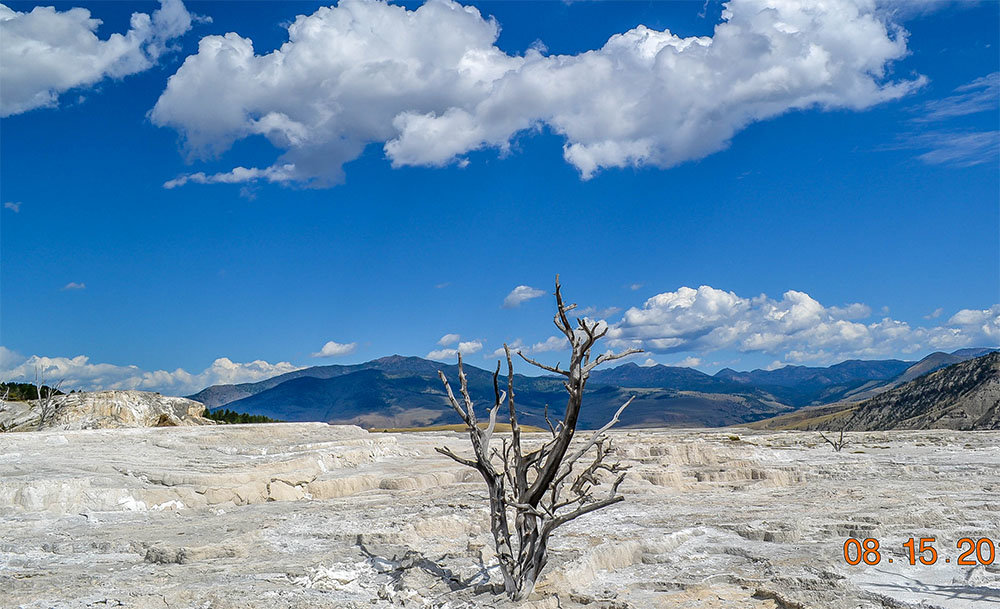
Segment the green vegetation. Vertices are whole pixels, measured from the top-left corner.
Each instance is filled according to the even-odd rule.
[[[38,399],[38,390],[34,385],[27,383],[8,382],[6,383],[0,383],[0,398],[9,390],[6,400],[13,401],[19,401],[34,400]],[[42,385],[42,390],[45,395],[52,393],[55,395],[62,395],[63,392],[46,385]]]
[[[211,411],[207,407],[203,416],[223,424],[238,424],[261,423],[279,423],[284,421],[274,419],[261,415],[252,415],[244,413],[239,413],[228,409]]]

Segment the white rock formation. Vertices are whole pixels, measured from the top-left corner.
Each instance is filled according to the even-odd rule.
[[[74,393],[53,397],[54,415],[41,426],[46,429],[95,429],[133,427],[178,426],[214,424],[212,420],[202,417],[205,409],[203,404],[186,398],[163,396],[157,393],[129,390],[113,390],[109,391]],[[38,428],[39,413],[36,402],[9,402],[0,414],[0,425],[14,431],[24,431]]]
[[[477,475],[432,451],[442,443],[461,450],[468,441],[459,434],[369,434],[358,428],[308,423],[70,431],[60,430],[0,435],[0,606],[31,609],[102,607],[320,608],[479,608],[508,606],[489,586],[499,582],[491,550],[484,487]],[[731,430],[618,431],[614,436],[632,470],[623,488],[627,501],[576,520],[557,531],[545,577],[525,608],[771,608],[847,609],[904,608],[992,609],[1000,605],[1000,557],[991,566],[956,565],[960,537],[989,538],[1000,548],[1000,432],[925,431],[853,433],[849,448],[837,454],[814,433]],[[850,566],[843,558],[843,545],[848,537],[879,539],[883,550],[880,564]],[[935,537],[940,560],[934,565],[908,565],[902,545],[910,537]]]

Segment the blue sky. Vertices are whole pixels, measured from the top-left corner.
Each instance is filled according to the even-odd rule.
[[[998,166],[998,3],[834,3],[831,14],[814,14],[782,1],[698,2],[525,2],[366,4],[188,2],[60,3],[49,13],[19,1],[0,11],[1,49],[0,216],[0,367],[5,378],[30,375],[37,366],[77,387],[139,387],[183,394],[211,383],[253,380],[301,366],[357,362],[395,353],[452,361],[459,343],[471,362],[484,366],[505,340],[554,362],[561,354],[551,325],[553,280],[559,272],[568,297],[611,325],[609,347],[643,346],[636,363],[691,364],[706,372],[794,364],[825,365],[853,357],[916,359],[933,351],[1000,344],[1000,170]],[[89,40],[67,47],[65,28],[89,30],[76,6],[102,21]],[[279,62],[272,52],[289,40],[289,26],[300,16],[301,32]]]

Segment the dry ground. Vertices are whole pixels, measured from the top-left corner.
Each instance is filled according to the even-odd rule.
[[[298,608],[493,607],[504,604],[486,584],[500,580],[492,565],[482,482],[431,449],[440,444],[463,450],[467,440],[457,433],[369,434],[357,428],[307,424],[39,432],[0,435],[0,607],[99,607]],[[936,607],[979,609],[1000,607],[1000,557],[990,566],[958,566],[956,544],[961,537],[989,538],[1000,547],[1000,432],[888,432],[851,434],[852,445],[837,454],[814,433],[737,430],[627,430],[614,433],[623,457],[634,466],[623,489],[627,501],[573,522],[557,532],[546,577],[527,608],[827,608]],[[844,541],[850,537],[879,539],[883,552],[880,564],[849,566],[842,556]],[[934,537],[940,558],[934,566],[908,565],[901,545],[909,537]]]

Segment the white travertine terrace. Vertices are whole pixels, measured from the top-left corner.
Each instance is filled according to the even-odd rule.
[[[486,584],[498,581],[491,555],[484,487],[477,474],[432,451],[435,445],[465,450],[468,438],[456,433],[370,434],[358,428],[314,423],[0,433],[0,606],[33,608],[134,607],[288,608],[493,607],[506,605]],[[814,433],[708,430],[625,430],[613,432],[623,460],[633,467],[622,489],[627,501],[581,518],[557,531],[547,571],[532,600],[517,606],[536,608],[796,608],[843,609],[897,607],[991,608],[1000,606],[1000,557],[990,566],[957,566],[957,539],[989,537],[1000,547],[1000,432],[921,431],[854,433],[847,449],[837,454]],[[841,554],[847,537],[878,538],[884,551],[881,564],[849,566]],[[934,566],[909,565],[901,544],[909,537],[935,537],[940,560]]]

